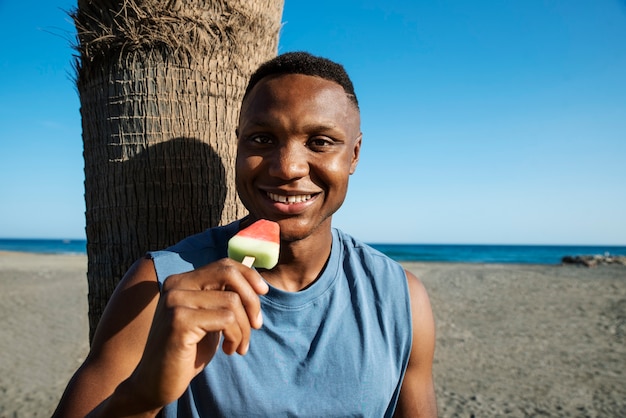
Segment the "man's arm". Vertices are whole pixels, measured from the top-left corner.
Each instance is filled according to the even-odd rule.
[[[179,398],[192,380],[211,359],[218,348],[222,336],[222,349],[227,354],[245,354],[248,347],[251,328],[260,328],[262,321],[258,295],[268,291],[267,285],[256,271],[232,260],[224,259],[184,274],[170,276],[160,292],[153,263],[150,259],[141,259],[131,268],[112,296],[98,326],[89,355],[70,382],[53,417],[154,417],[163,406]]]
[[[107,305],[99,324],[88,357],[71,379],[53,417],[85,417],[118,390],[118,394],[123,388],[117,389],[120,384],[128,378],[136,367],[142,355],[158,299],[159,289],[152,261],[148,259],[142,259],[134,264],[119,284]]]
[[[408,365],[401,389],[398,405],[395,412],[394,417],[419,418],[425,417],[432,418],[437,416],[437,410],[432,369],[435,346],[435,328],[433,315],[428,295],[422,283],[411,272],[406,272],[409,285],[413,327],[413,342]]]

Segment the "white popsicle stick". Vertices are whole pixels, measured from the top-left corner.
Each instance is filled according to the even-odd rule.
[[[242,264],[246,266],[251,268],[255,260],[255,257],[251,256],[245,256],[243,260],[242,259]]]

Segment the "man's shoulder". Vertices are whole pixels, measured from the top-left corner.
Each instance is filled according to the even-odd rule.
[[[226,257],[227,251],[227,241],[237,232],[239,225],[239,220],[227,225],[210,228],[198,234],[192,235],[165,249],[148,253],[149,257],[153,260],[159,282],[163,282],[169,275],[190,271],[204,265],[222,258]]]
[[[201,251],[216,247],[221,247],[227,244],[228,239],[234,235],[238,231],[239,220],[223,226],[213,227],[199,233],[187,237],[173,245],[161,250],[149,252],[154,257],[160,257],[167,256],[171,254],[180,254]]]

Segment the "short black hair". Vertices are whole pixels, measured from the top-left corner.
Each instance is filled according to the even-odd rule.
[[[243,97],[245,99],[254,87],[260,80],[268,76],[291,74],[300,74],[320,77],[327,80],[335,82],[341,86],[352,103],[358,108],[358,102],[352,82],[345,69],[342,65],[330,60],[326,58],[315,56],[307,52],[297,51],[299,52],[290,52],[282,54],[264,63],[252,74]]]

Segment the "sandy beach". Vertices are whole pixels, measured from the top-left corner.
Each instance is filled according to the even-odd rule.
[[[570,266],[422,263],[403,264],[422,279],[430,294],[437,325],[437,345],[434,369],[440,417],[625,417],[626,411],[626,266],[602,266],[590,268]],[[0,417],[50,417],[67,382],[88,351],[86,257],[74,255],[43,255],[0,252]]]
[[[87,256],[67,255],[41,255],[20,253],[0,252],[0,417],[50,417],[72,373],[80,364],[88,351],[87,286],[86,278]]]

